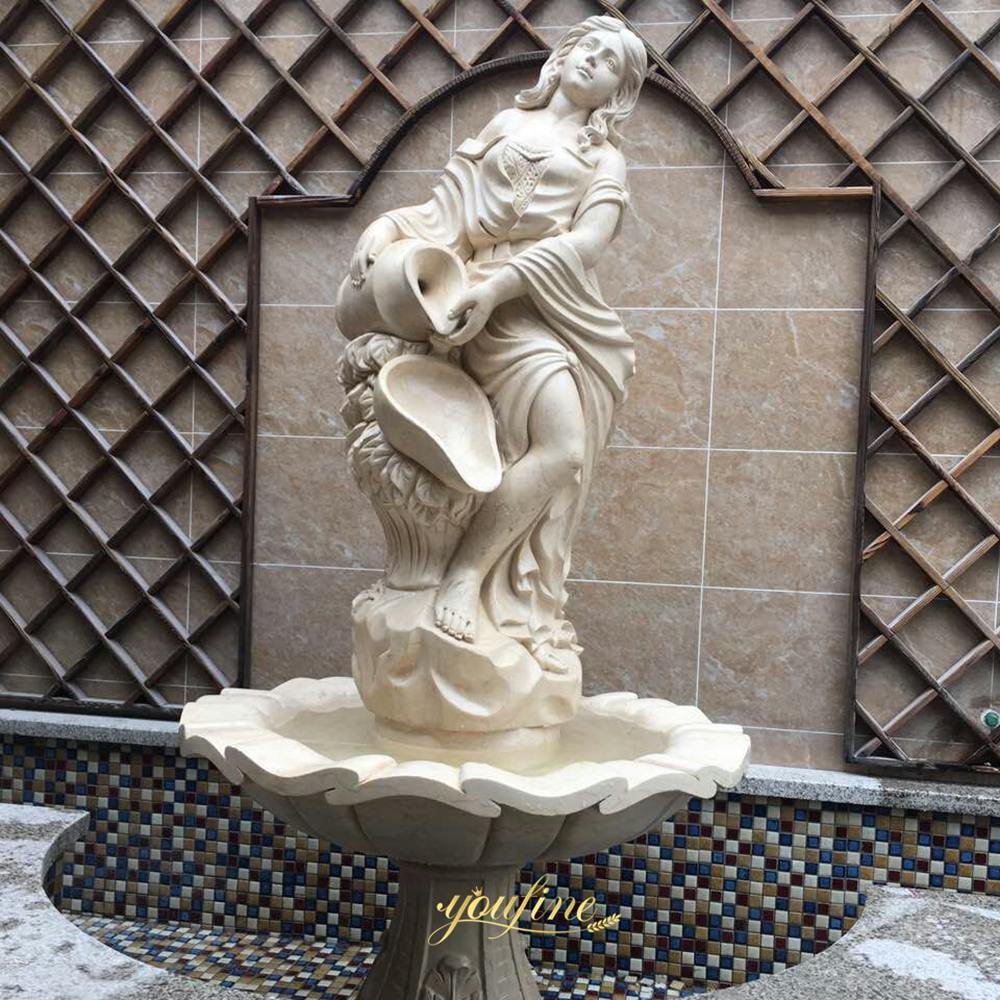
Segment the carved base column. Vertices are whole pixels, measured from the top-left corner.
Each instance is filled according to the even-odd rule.
[[[541,1000],[525,950],[526,941],[517,930],[496,937],[500,930],[485,923],[469,922],[457,924],[448,938],[440,944],[428,945],[430,934],[449,921],[437,908],[439,901],[446,908],[454,895],[463,901],[477,886],[492,901],[510,899],[515,891],[516,867],[443,867],[400,862],[399,895],[389,929],[382,937],[380,953],[355,997],[359,1000]]]

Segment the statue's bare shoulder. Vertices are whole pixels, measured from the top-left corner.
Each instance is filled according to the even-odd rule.
[[[595,165],[597,174],[610,176],[624,184],[626,180],[626,160],[620,149],[607,142],[596,148],[597,160]]]
[[[496,113],[485,126],[480,133],[479,138],[485,142],[498,136],[506,134],[523,122],[525,111],[515,107],[507,107]]]

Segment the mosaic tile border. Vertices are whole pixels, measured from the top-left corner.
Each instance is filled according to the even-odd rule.
[[[353,997],[374,957],[372,944],[350,944],[339,940],[313,941],[286,935],[264,934],[195,927],[177,923],[154,925],[101,916],[76,916],[72,918],[81,929],[111,947],[141,961],[181,974],[228,987],[235,987],[271,998],[293,997],[302,1000],[346,1000]],[[686,986],[678,981],[661,983],[631,975],[623,977],[595,973],[593,978],[581,977],[571,971],[550,967],[537,969],[542,1000],[567,1000],[605,998],[617,1000],[663,1000],[706,993],[706,987]]]
[[[852,925],[864,903],[864,888],[874,882],[1000,894],[1000,819],[770,798],[732,794],[696,801],[657,832],[591,856],[521,870],[521,893],[545,870],[555,890],[577,896],[592,893],[607,912],[621,913],[619,929],[583,939],[548,925],[524,925],[534,966],[566,969],[568,974],[654,977],[694,984],[734,984],[789,967],[832,943]],[[0,764],[0,800],[88,809],[93,818],[87,836],[57,865],[52,886],[54,901],[69,914],[299,936],[373,945],[389,921],[397,889],[395,866],[385,858],[340,852],[289,830],[241,796],[206,762],[165,751],[54,740],[4,739]]]

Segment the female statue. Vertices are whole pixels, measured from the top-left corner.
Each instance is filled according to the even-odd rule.
[[[384,213],[361,234],[350,264],[351,286],[362,287],[378,257],[399,240],[419,240],[451,251],[465,266],[466,287],[447,312],[454,328],[430,335],[436,350],[451,350],[463,369],[485,392],[496,418],[496,438],[503,469],[499,487],[478,500],[433,592],[433,626],[452,639],[473,647],[497,632],[520,643],[543,672],[553,676],[579,671],[575,631],[563,614],[572,540],[600,453],[611,433],[613,417],[634,368],[634,347],[617,314],[604,301],[590,272],[619,231],[628,197],[619,128],[635,107],[646,72],[646,53],[640,39],[614,18],[597,15],[567,30],[542,68],[537,85],[516,95],[515,107],[500,111],[477,136],[459,145],[427,202]]]

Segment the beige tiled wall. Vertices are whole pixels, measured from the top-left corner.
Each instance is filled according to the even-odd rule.
[[[701,705],[713,718],[747,725],[761,761],[839,767],[847,693],[851,510],[868,206],[772,207],[757,203],[708,130],[672,100],[649,90],[629,126],[631,208],[620,238],[598,272],[601,286],[637,342],[638,370],[598,476],[574,551],[569,607],[584,646],[585,693],[619,688]],[[383,545],[376,519],[350,477],[344,457],[334,365],[342,346],[333,317],[335,289],[359,229],[386,207],[423,200],[442,161],[417,137],[405,141],[356,210],[266,211],[262,247],[261,401],[256,534],[253,683],[266,686],[299,674],[350,673],[349,601],[380,573]],[[424,128],[453,145],[475,131],[531,76],[508,74],[478,86],[432,114]]]
[[[639,368],[577,545],[571,609],[587,644],[586,689],[625,688],[698,702],[713,715],[749,725],[758,759],[839,767],[848,690],[847,589],[865,207],[764,208],[753,200],[709,133],[666,98],[649,91],[627,138],[634,211],[600,278],[638,342]],[[348,601],[381,565],[381,535],[343,460],[334,366],[341,347],[332,316],[333,289],[360,226],[385,207],[421,200],[454,144],[477,129],[528,77],[487,80],[422,121],[354,212],[270,217],[266,232],[254,683],[268,684],[298,673],[348,672]],[[196,182],[163,224],[238,311],[245,301],[246,239],[223,236],[250,196],[274,189],[275,165],[245,138],[222,157],[215,152],[232,125],[212,95],[196,87],[184,112],[122,169],[120,179],[158,213],[190,179],[178,156],[197,162],[212,184]],[[294,93],[288,88],[248,125],[310,193],[343,193],[359,165],[330,135],[303,157],[320,115],[334,113],[365,79],[365,68],[336,39],[327,42]],[[966,171],[924,205],[924,192],[953,166],[954,158],[914,117],[869,159],[956,252],[964,253],[1000,222],[996,199]],[[853,142],[865,146],[902,108],[868,68],[859,71],[828,101],[823,91],[851,57],[814,11],[774,60]],[[718,113],[788,185],[830,184],[850,161],[809,121],[772,156],[767,149],[798,108],[758,69]],[[194,566],[157,585],[179,550],[149,518],[117,548],[196,641],[231,676],[236,672],[236,603],[202,632],[198,627],[220,598]],[[286,69],[321,33],[317,10],[339,17],[364,58],[382,59],[415,25],[402,2],[286,1],[254,28],[263,50]],[[183,59],[159,50],[129,84],[154,116],[165,111],[258,6],[256,0],[199,0],[169,31]],[[73,335],[37,351],[60,314],[37,286],[17,287],[18,261],[0,246],[0,283],[7,289],[0,317],[65,391],[75,392],[100,369],[100,360]],[[207,369],[235,403],[243,397],[243,332],[225,334],[225,311],[194,281],[160,317],[187,350],[218,344]],[[150,35],[136,11],[163,20],[177,6],[170,0],[107,5],[89,19],[90,0],[52,0],[115,71]],[[926,101],[931,114],[968,149],[1000,122],[1000,85],[971,62]],[[538,45],[517,25],[482,57],[506,15],[497,0],[454,0],[436,5],[435,28],[467,60],[533,50]],[[886,66],[915,95],[932,85],[959,50],[924,9],[878,51]],[[920,327],[954,363],[985,338],[1000,319],[959,282],[919,314]],[[709,101],[747,65],[748,52],[710,20],[672,63],[699,94]],[[990,428],[953,386],[909,424],[937,457],[951,465]],[[883,246],[879,285],[903,307],[943,275],[943,262],[911,225]],[[910,338],[896,337],[874,360],[872,388],[898,414],[942,374]],[[982,525],[946,496],[904,529],[917,548],[943,569],[982,537]],[[979,638],[967,619],[942,600],[900,636],[938,670]],[[929,472],[899,443],[882,450],[868,469],[869,494],[896,517],[928,484]],[[39,4],[0,0],[0,19],[20,5],[26,14],[2,40],[31,73],[40,71],[65,35]],[[861,671],[861,694],[883,723],[920,691],[913,669],[885,650]],[[891,545],[868,564],[862,586],[875,607],[892,616],[927,582]],[[387,76],[413,102],[452,77],[457,67],[425,31]],[[275,69],[247,43],[212,83],[237,114],[246,114],[276,80]],[[184,442],[197,447],[225,417],[196,378],[158,408]],[[0,134],[31,165],[58,139],[61,127],[35,94],[17,114],[0,116]],[[220,514],[219,499],[199,472],[180,477],[162,507],[193,541]],[[39,694],[51,689],[51,671],[23,646],[0,615],[0,691]],[[96,159],[74,143],[43,180],[72,213],[81,209],[104,175]],[[665,47],[704,9],[699,0],[632,0],[628,12],[652,44]],[[160,242],[128,261],[124,274],[153,307],[184,281],[184,269]],[[803,10],[802,0],[731,0],[723,6],[754,43],[767,44]],[[370,155],[403,110],[374,85],[342,125],[362,158]],[[0,413],[30,442],[59,409],[51,394],[30,376],[0,399]],[[79,593],[106,626],[129,612],[137,587],[108,562],[79,584]],[[84,133],[116,165],[147,131],[119,96]],[[83,317],[109,351],[119,349],[143,318],[133,301],[109,288]],[[43,268],[45,276],[71,307],[103,271],[77,238]],[[147,427],[121,457],[153,489],[182,459],[175,439]],[[911,751],[960,758],[970,738],[938,705],[903,734]],[[104,375],[101,389],[79,409],[111,444],[137,419],[135,401]],[[2,219],[4,234],[31,256],[61,227],[34,193]],[[116,637],[148,672],[177,646],[148,609],[126,621]],[[53,596],[37,560],[23,558],[0,579],[0,593],[27,620]],[[40,550],[68,577],[94,553],[93,540],[67,514],[38,540]],[[80,491],[83,505],[110,533],[137,508],[136,494],[107,473]],[[158,336],[145,336],[124,367],[153,396],[174,378],[179,355]],[[959,580],[956,590],[989,628],[996,628],[1000,577],[995,549]],[[44,88],[74,116],[102,83],[88,59],[76,50]],[[904,0],[828,0],[842,24],[868,43],[906,7]],[[71,419],[39,452],[69,487],[96,457]],[[54,492],[31,473],[0,485],[0,500],[30,530],[57,501]],[[136,232],[135,212],[116,193],[83,225],[112,258]],[[92,633],[65,602],[36,633],[63,665],[72,664]],[[532,0],[524,8],[539,37],[552,42],[568,24],[597,10],[596,0]],[[86,698],[128,699],[136,689],[102,653],[77,676]],[[185,655],[158,679],[161,692],[174,704],[213,689],[195,659]],[[201,552],[230,588],[239,582],[239,524],[234,516]],[[945,0],[940,9],[955,28],[976,38],[999,16],[990,0]],[[205,458],[234,498],[242,487],[242,437],[229,432]],[[973,714],[993,703],[993,654],[953,688]],[[996,454],[990,453],[962,481],[988,511],[999,511]],[[966,372],[979,391],[1000,406],[1000,348],[994,348]],[[1000,288],[999,242],[972,264],[985,283]],[[6,54],[0,60],[0,105],[19,94],[21,81]],[[976,153],[983,172],[1000,177],[996,137]],[[18,183],[18,169],[0,155],[0,200]],[[17,353],[0,337],[0,381],[14,369]],[[0,470],[15,458],[8,434],[0,434]],[[999,34],[983,44],[985,58],[1000,58]],[[4,563],[18,542],[0,529]]]

